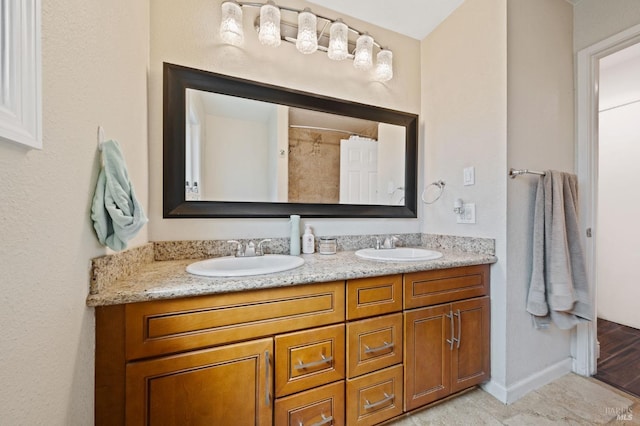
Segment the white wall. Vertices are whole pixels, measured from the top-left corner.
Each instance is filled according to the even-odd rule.
[[[574,52],[581,50],[624,30],[640,23],[640,5],[638,0],[580,0],[574,7]]]
[[[506,244],[506,182],[505,175],[507,140],[507,43],[506,0],[478,0],[465,2],[422,42],[422,124],[425,136],[425,183],[442,179],[447,183],[440,200],[426,207],[423,231],[429,233],[495,238],[498,263],[491,268],[492,320],[492,380],[504,386],[506,379],[506,294],[505,271],[507,259]],[[452,204],[457,197],[476,204],[477,224],[457,224]],[[462,183],[463,167],[475,166],[476,185],[464,187]]]
[[[508,146],[507,164],[503,171],[505,178],[509,167],[539,170],[553,169],[572,172],[574,168],[574,140],[572,34],[572,7],[568,2],[555,0],[509,0],[508,5]],[[507,182],[508,215],[507,230],[508,267],[507,272],[507,388],[514,391],[533,380],[537,373],[553,375],[565,372],[571,365],[569,361],[571,333],[552,327],[545,331],[533,329],[530,316],[525,310],[528,286],[531,273],[531,258],[534,194],[537,177],[528,175]]]
[[[640,199],[637,195],[637,181],[635,177],[640,151],[640,77],[640,43],[632,47],[605,58],[601,62],[599,92],[600,113],[599,117],[598,168],[597,256],[597,307],[598,317],[640,329],[637,301],[640,300],[640,286],[634,278],[635,267],[640,261],[640,251],[637,244],[640,231],[634,226],[630,226],[629,214],[640,209]],[[633,56],[626,54],[633,51]]]
[[[553,329],[546,331],[535,330],[525,309],[530,268],[532,184],[531,176],[511,182],[507,177],[508,167],[573,170],[573,114],[572,11],[569,3],[555,0],[530,1],[526,0],[478,0],[465,3],[422,42],[422,82],[426,182],[443,179],[447,184],[441,200],[425,209],[424,232],[496,238],[498,262],[492,269],[492,381],[486,388],[502,401],[512,401],[570,368],[570,334]],[[452,208],[456,197],[476,204],[477,223],[472,225],[456,224]],[[462,185],[463,167],[475,166],[476,184],[468,187]]]
[[[217,33],[219,20],[219,4],[203,0],[180,2],[172,0],[153,0],[151,4],[151,57],[149,89],[150,201],[151,205],[150,236],[152,240],[178,240],[267,236],[272,237],[287,236],[289,232],[288,219],[236,219],[162,219],[162,62],[164,61],[305,91],[415,113],[420,112],[420,53],[418,41],[395,33],[377,28],[356,19],[346,18],[351,25],[374,35],[376,39],[394,51],[394,79],[384,84],[370,81],[349,62],[333,62],[321,53],[302,55],[288,42],[275,49],[261,47],[251,27],[257,9],[245,8],[245,46],[240,48],[222,44]],[[363,220],[313,219],[314,231],[319,235],[325,234],[394,233],[417,232],[421,229],[419,219],[375,219]],[[337,15],[316,5],[311,5],[303,1],[278,1],[281,6],[300,8],[310,5],[315,12],[329,16]]]
[[[43,114],[44,148],[40,151],[0,142],[0,306],[0,425],[89,425],[93,423],[94,312],[85,306],[89,279],[89,259],[106,253],[95,237],[89,215],[98,169],[96,134],[98,125],[104,126],[107,137],[119,140],[129,165],[130,175],[143,206],[147,208],[147,149],[146,74],[148,55],[148,1],[83,1],[49,0],[42,3]],[[147,232],[144,228],[131,246],[147,242]]]

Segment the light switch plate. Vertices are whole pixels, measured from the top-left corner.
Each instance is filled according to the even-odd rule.
[[[463,203],[463,212],[457,215],[457,223],[466,224],[475,224],[476,220],[475,203]]]
[[[474,185],[475,183],[475,168],[472,166],[463,169],[463,185],[467,186],[470,185]]]

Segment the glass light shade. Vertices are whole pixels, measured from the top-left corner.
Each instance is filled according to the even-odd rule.
[[[317,27],[317,17],[307,9],[306,9],[298,14],[298,30],[296,46],[299,51],[304,54],[310,54],[315,52],[318,47],[318,42],[316,29]]]
[[[376,80],[383,82],[390,81],[393,77],[393,64],[392,66],[393,56],[392,51],[388,50],[381,50],[377,55],[377,59],[375,72],[375,76]]]
[[[340,20],[338,20],[332,24],[330,28],[330,39],[327,53],[329,58],[333,60],[345,60],[348,56],[348,27]]]
[[[356,48],[354,62],[354,67],[357,69],[366,71],[372,67],[373,45],[373,38],[367,34],[363,34],[357,39],[356,44]]]
[[[243,44],[244,38],[242,16],[242,9],[240,5],[234,2],[229,1],[222,3],[221,7],[222,11],[220,30],[220,36],[224,42],[230,44],[237,46]]]
[[[273,4],[270,0],[269,2],[260,7],[260,26],[258,36],[259,41],[264,45],[275,47],[279,46],[281,42],[280,26],[281,14],[280,9]]]

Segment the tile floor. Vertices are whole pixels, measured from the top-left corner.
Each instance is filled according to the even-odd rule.
[[[525,426],[564,425],[592,425],[613,424],[623,426],[640,425],[640,399],[619,390],[595,379],[582,377],[574,374],[569,374],[535,391],[531,392],[521,399],[510,405],[503,404],[481,389],[477,389],[430,408],[392,422],[388,426],[465,425],[521,425]],[[626,419],[617,419],[618,414],[626,415]]]

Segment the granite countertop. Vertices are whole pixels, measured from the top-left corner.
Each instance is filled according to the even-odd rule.
[[[153,261],[138,265],[132,273],[116,280],[114,283],[89,294],[87,301],[87,306],[101,306],[166,299],[288,286],[395,274],[480,264],[489,264],[497,262],[495,255],[459,251],[445,250],[438,248],[444,254],[440,259],[416,262],[385,262],[365,260],[355,256],[355,251],[341,251],[334,255],[309,254],[300,256],[305,260],[304,265],[295,269],[278,273],[241,277],[222,278],[197,276],[187,273],[185,269],[188,264],[193,263],[195,259]]]

